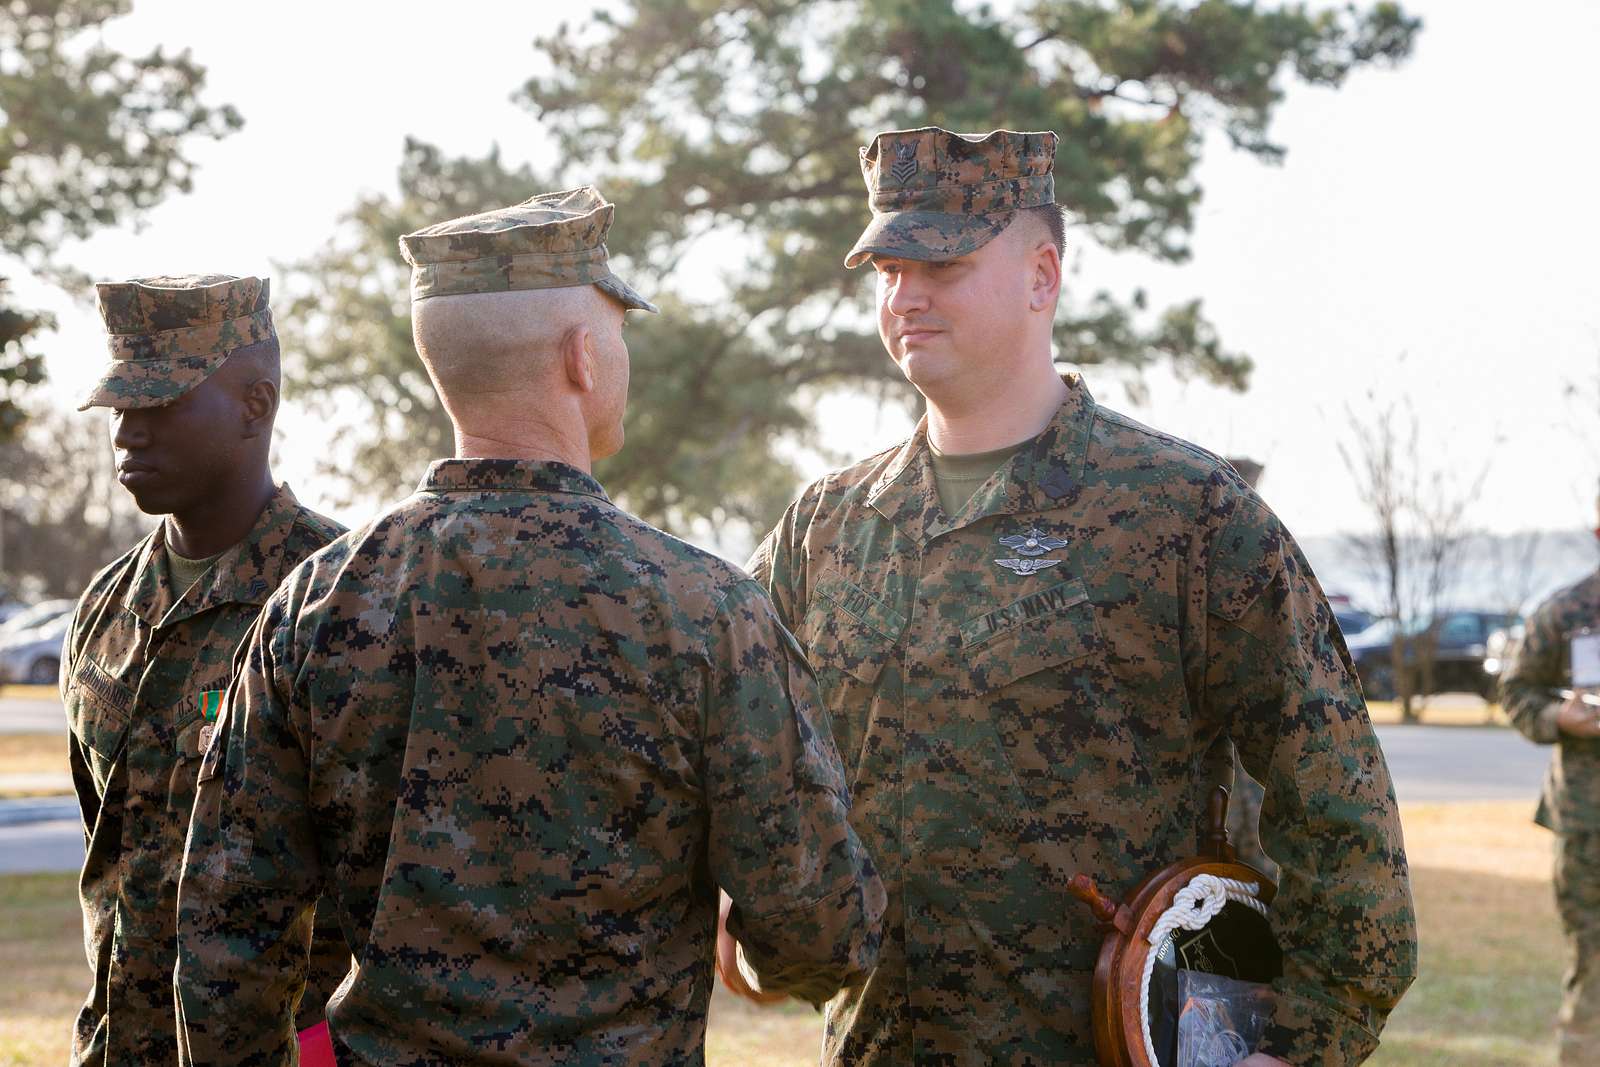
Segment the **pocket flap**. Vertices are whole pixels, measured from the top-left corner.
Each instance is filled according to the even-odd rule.
[[[74,670],[68,693],[69,701],[76,699],[77,708],[70,709],[72,729],[81,743],[107,760],[113,760],[121,748],[128,730],[134,695],[133,690],[118,681],[86,655]]]
[[[828,571],[820,577],[814,589],[814,595],[824,597],[859,623],[872,629],[891,643],[897,640],[905,625],[905,619],[892,607],[855,584],[836,571]]]
[[[807,657],[815,668],[842,671],[869,685],[874,683],[892,652],[905,625],[905,618],[891,607],[836,572],[828,572],[817,581],[811,603],[798,635],[806,644]]]
[[[969,618],[960,628],[963,651],[968,660],[974,690],[979,693],[990,692],[1032,674],[1081,659],[1101,647],[1093,607],[1081,578],[1073,578],[1027,595]]]

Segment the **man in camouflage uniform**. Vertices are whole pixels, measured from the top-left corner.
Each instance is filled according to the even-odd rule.
[[[892,358],[928,401],[928,414],[908,442],[809,485],[758,548],[750,565],[815,665],[854,797],[852,820],[877,861],[891,899],[880,962],[866,984],[829,1004],[823,1061],[832,1064],[1092,1064],[1091,977],[1102,932],[1065,886],[1080,871],[1116,898],[1149,873],[1198,851],[1210,746],[1226,736],[1267,791],[1261,837],[1284,871],[1271,922],[1287,954],[1260,1063],[1345,1064],[1362,1060],[1415,971],[1414,913],[1392,786],[1346,652],[1322,592],[1289,533],[1225,461],[1098,405],[1079,376],[1060,377],[1052,364],[1051,325],[1061,282],[1061,216],[1053,197],[1054,134],[999,131],[975,140],[931,128],[880,134],[861,156],[874,217],[845,262],[876,268],[879,331]]]
[[[1598,571],[1543,601],[1525,623],[1525,636],[1502,677],[1502,704],[1515,727],[1533,742],[1555,746],[1535,821],[1556,834],[1555,894],[1568,946],[1568,963],[1558,1024],[1561,1064],[1600,1064],[1600,709],[1584,702],[1580,691],[1567,698],[1559,694],[1572,686],[1571,638],[1582,629],[1600,630],[1600,575]]]
[[[848,792],[811,671],[761,589],[740,571],[618,510],[588,471],[620,448],[628,372],[624,312],[656,309],[609,271],[604,240],[614,208],[589,187],[430,227],[401,238],[412,273],[414,339],[455,427],[458,458],[435,461],[414,495],[310,559],[288,578],[247,643],[217,742],[206,755],[180,898],[179,997],[192,1063],[287,1064],[288,996],[304,957],[302,923],[320,874],[333,884],[357,960],[353,978],[329,1008],[341,1064],[700,1063],[720,885],[735,902],[732,919],[762,985],[818,1004],[871,969],[879,942],[884,890],[847,819]]]
[[[81,407],[109,407],[120,480],[145,513],[167,516],[152,534],[96,575],[75,609],[61,672],[61,692],[70,726],[70,761],[83,819],[87,856],[80,885],[86,948],[94,985],[75,1023],[73,1064],[175,1064],[177,1044],[172,978],[176,952],[176,891],[199,759],[229,677],[233,654],[267,597],[296,563],[337,536],[342,527],[298,504],[287,486],[274,486],[269,464],[271,433],[279,396],[278,348],[263,278],[210,275],[135,279],[96,287],[113,361]],[[336,922],[324,927],[296,1024],[303,1029],[320,1025],[326,1000],[350,965]]]

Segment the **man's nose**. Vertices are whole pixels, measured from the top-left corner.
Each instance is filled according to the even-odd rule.
[[[150,441],[149,424],[144,412],[138,409],[114,410],[111,415],[112,433],[112,442],[115,448],[122,450],[134,449],[147,446]]]
[[[887,295],[887,307],[891,314],[897,317],[903,317],[927,310],[928,302],[926,287],[911,272],[901,271],[890,284]]]

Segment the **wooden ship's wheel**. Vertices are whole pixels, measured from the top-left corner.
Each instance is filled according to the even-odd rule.
[[[1207,837],[1201,854],[1158,870],[1136,885],[1120,903],[1105,897],[1085,874],[1074,876],[1068,889],[1087,904],[1106,932],[1093,977],[1093,1033],[1099,1061],[1106,1067],[1171,1067],[1176,1059],[1176,1021],[1179,1012],[1177,970],[1203,971],[1249,982],[1267,982],[1281,974],[1281,954],[1265,915],[1277,888],[1264,874],[1237,860],[1226,831],[1227,790],[1219,787],[1209,804]]]

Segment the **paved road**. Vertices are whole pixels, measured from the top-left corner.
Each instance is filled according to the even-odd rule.
[[[17,733],[66,732],[67,726],[62,706],[58,699],[14,698],[0,698],[0,733]]]
[[[1550,748],[1533,744],[1511,729],[1491,727],[1399,726],[1378,726],[1378,732],[1401,803],[1450,803],[1483,800],[1527,799],[1531,808],[1537,797],[1550,756]]]
[[[1490,727],[1386,726],[1378,730],[1402,803],[1450,803],[1483,800],[1527,800],[1531,812],[1548,760],[1549,750],[1527,742],[1512,730]],[[0,802],[0,872],[79,869],[83,858],[81,832],[71,799],[48,798],[29,801]]]
[[[70,818],[27,823],[19,825],[0,825],[0,874],[51,871],[76,871],[81,869],[85,853],[80,822],[75,814]]]

